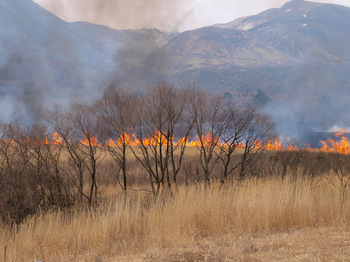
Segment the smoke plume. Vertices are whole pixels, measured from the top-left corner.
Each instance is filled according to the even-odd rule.
[[[39,1],[43,6],[64,18],[73,21],[87,21],[98,24],[102,24],[117,29],[131,29],[154,28],[164,31],[175,31],[183,29],[186,24],[188,19],[192,13],[195,5],[194,1],[179,0],[173,1],[151,0],[146,1],[142,0],[131,0],[127,1],[119,0],[90,0],[88,1]]]

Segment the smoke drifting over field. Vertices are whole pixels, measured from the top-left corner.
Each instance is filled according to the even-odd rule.
[[[347,89],[348,84],[342,80],[346,76],[346,72],[340,72],[346,68],[350,69],[350,65],[342,65],[336,64],[332,66],[326,63],[317,65],[312,65],[302,66],[296,70],[288,72],[288,78],[294,80],[291,82],[281,81],[281,85],[279,90],[273,95],[280,98],[279,101],[272,99],[264,106],[264,110],[269,113],[276,124],[277,133],[284,137],[301,138],[307,139],[308,133],[317,132],[335,131],[335,126],[339,126],[336,131],[349,126],[349,120],[350,110],[347,106],[347,102],[350,96],[349,91]],[[344,82],[344,86],[334,87],[333,82],[338,83]]]

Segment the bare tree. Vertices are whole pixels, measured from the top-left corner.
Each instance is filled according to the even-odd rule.
[[[10,124],[2,123],[1,122],[0,129],[1,127],[0,136],[1,134],[0,141],[0,151],[1,157],[0,159],[1,163],[0,167],[1,169],[1,173],[5,174],[9,174],[11,175],[15,172],[17,155],[19,153],[15,148],[14,144],[14,140],[19,129],[19,126]]]
[[[37,203],[36,199],[37,195],[36,187],[32,188],[34,175],[29,176],[30,171],[26,165],[28,163],[28,159],[26,156],[23,160],[17,141],[22,131],[19,125],[11,124],[1,123],[0,156],[0,162],[1,160],[0,170],[1,174],[0,179],[0,195],[1,199],[0,204],[0,215],[2,221],[18,223],[22,221],[27,216],[35,213]]]
[[[220,144],[220,140],[224,131],[222,123],[224,120],[224,114],[222,107],[223,102],[222,97],[214,97],[209,99],[204,92],[193,86],[190,91],[189,98],[188,110],[190,113],[193,120],[193,127],[197,136],[199,143],[197,146],[200,152],[200,165],[202,169],[206,183],[210,186],[210,180],[211,174],[219,159],[215,151]]]
[[[1,173],[0,180],[0,196],[2,200],[0,206],[0,215],[2,215],[2,221],[7,219],[3,216],[6,214],[17,223],[21,222],[24,218],[35,213],[39,207],[43,209],[49,206],[43,193],[46,191],[46,182],[41,171],[33,157],[33,147],[30,138],[30,129],[21,127],[14,124],[1,124],[1,131],[0,157],[2,166],[0,168]]]
[[[331,152],[328,156],[328,160],[329,158],[331,168],[336,176],[337,179],[339,184],[334,183],[332,177],[330,180],[331,184],[335,187],[340,189],[340,203],[342,210],[347,196],[347,191],[349,187],[350,183],[350,171],[349,156],[341,153],[337,151],[338,152],[332,153]]]
[[[98,135],[100,132],[100,127],[98,119],[94,108],[79,104],[73,106],[71,116],[74,122],[75,143],[79,144],[76,149],[83,158],[82,158],[90,176],[90,188],[88,194],[84,194],[88,201],[89,205],[91,205],[94,197],[97,198],[98,191],[97,182],[97,171],[104,157],[103,151],[99,143],[98,139]]]
[[[246,147],[245,135],[248,128],[253,118],[252,111],[246,108],[240,110],[234,107],[230,104],[224,104],[224,118],[222,122],[217,124],[221,126],[222,131],[221,140],[221,144],[219,144],[219,149],[218,156],[223,166],[222,177],[221,182],[224,183],[224,180],[235,170],[243,163],[237,159],[241,156],[238,152],[235,156],[234,154],[237,148],[241,148],[241,149]],[[234,159],[234,155],[236,159]]]
[[[100,123],[103,129],[100,133],[100,137],[103,141],[104,146],[117,164],[118,168],[116,172],[116,177],[123,191],[127,191],[127,178],[128,180],[127,171],[127,149],[131,141],[131,112],[130,108],[134,107],[135,97],[119,89],[112,92],[111,91],[104,93],[102,97],[95,103],[97,117],[100,119]],[[120,179],[120,171],[122,174],[122,182]]]
[[[139,150],[142,156],[131,146],[131,149],[137,159],[148,172],[152,190],[157,195],[162,185],[167,184],[168,188],[171,188],[172,184],[177,182],[177,175],[180,169],[191,128],[191,124],[185,119],[184,114],[185,105],[187,101],[185,94],[185,89],[177,89],[175,86],[164,83],[160,83],[149,89],[147,95],[138,99],[138,102],[134,112],[133,130],[136,138]],[[179,142],[174,141],[175,134],[181,137]]]
[[[61,165],[63,161],[62,158],[63,144],[55,142],[51,135],[47,131],[47,127],[41,125],[27,128],[26,141],[24,146],[29,148],[30,159],[29,164],[35,172],[38,180],[37,181],[42,197],[41,207],[49,206],[68,207],[74,204],[75,197],[72,193],[72,187],[70,182],[63,173]]]
[[[169,118],[167,132],[169,138],[175,138],[180,139],[175,142],[170,144],[170,158],[172,174],[172,179],[175,184],[177,183],[177,177],[182,165],[184,155],[187,144],[190,137],[191,132],[193,128],[193,120],[190,115],[188,111],[186,111],[186,106],[189,102],[189,95],[191,90],[191,86],[187,85],[181,89],[173,89],[170,96],[167,96],[166,107]],[[170,188],[170,181],[169,177],[167,177],[168,184]],[[169,174],[169,170],[167,173]]]
[[[274,125],[270,119],[268,115],[263,114],[259,113],[255,107],[251,107],[246,109],[245,117],[248,121],[248,125],[243,134],[243,138],[245,145],[241,157],[240,164],[239,179],[244,179],[249,172],[252,172],[252,169],[255,167],[252,162],[253,158],[252,156],[262,149],[259,145],[274,137],[273,131]]]
[[[72,173],[70,169],[66,170],[66,174],[74,184],[79,194],[80,201],[84,195],[84,176],[85,164],[84,157],[79,149],[80,143],[78,143],[75,131],[75,126],[72,114],[69,111],[58,106],[55,106],[52,110],[48,111],[45,117],[48,125],[55,134],[60,138],[61,142],[64,146],[64,152],[68,157],[70,163],[72,163],[73,168],[74,172]]]
[[[97,138],[97,134],[99,133],[99,127],[96,115],[92,110],[92,109],[84,105],[77,105],[79,104],[73,106],[70,111],[57,107],[50,111],[46,116],[46,120],[53,131],[57,133],[62,140],[62,144],[64,145],[65,152],[68,156],[73,166],[76,175],[71,174],[69,170],[67,173],[71,180],[74,184],[79,193],[80,197],[85,197],[88,201],[89,205],[91,205],[94,197],[97,197],[97,183],[96,178],[97,174],[97,170],[103,158],[102,150],[99,146]],[[86,182],[84,178],[85,169],[90,175],[89,179],[90,185],[87,193],[84,188]]]

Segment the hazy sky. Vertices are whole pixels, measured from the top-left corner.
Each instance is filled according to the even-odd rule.
[[[66,21],[87,21],[95,23],[102,24],[118,29],[156,28],[169,31],[181,31],[219,23],[229,22],[239,17],[256,14],[269,8],[280,7],[288,1],[284,0],[251,0],[247,1],[237,0],[33,0],[41,5]],[[333,3],[350,6],[350,0],[320,0],[316,2]]]

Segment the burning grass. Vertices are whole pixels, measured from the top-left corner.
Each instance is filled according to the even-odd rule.
[[[142,145],[148,146],[167,145],[168,143],[173,144],[174,147],[184,145],[190,148],[201,147],[202,144],[205,147],[209,146],[214,143],[218,147],[228,147],[230,142],[224,143],[217,137],[212,137],[210,133],[205,134],[201,139],[197,137],[193,139],[189,139],[188,137],[182,137],[175,141],[174,138],[170,140],[159,131],[155,131],[154,136],[143,138],[142,141],[138,140],[134,134],[129,134],[123,133],[117,140],[110,139],[101,143],[99,141],[98,136],[93,135],[88,140],[88,136],[79,141],[82,145],[88,146],[90,145],[100,147],[112,147],[121,146],[124,144],[131,147],[136,147]],[[333,134],[337,139],[328,139],[327,141],[319,140],[323,147],[317,148],[312,148],[307,145],[300,147],[288,138],[285,142],[277,138],[273,140],[268,140],[263,143],[260,139],[254,142],[254,147],[257,149],[262,149],[272,151],[297,151],[304,150],[310,152],[334,152],[344,154],[350,154],[350,144],[347,137],[343,134],[349,132],[343,129],[339,132]],[[58,145],[63,145],[64,143],[63,138],[58,133],[54,132],[52,138],[47,138],[43,141],[37,141],[38,143]],[[242,142],[235,145],[239,149],[244,149],[246,145]],[[31,142],[29,138],[27,138],[27,143]]]
[[[162,192],[155,201],[151,195],[141,191],[129,192],[127,196],[120,192],[111,193],[110,189],[104,189],[109,198],[96,209],[76,207],[66,211],[52,211],[40,214],[12,228],[4,225],[0,227],[0,246],[7,246],[7,261],[31,261],[35,259],[42,259],[49,261],[126,261],[135,259],[153,261],[161,261],[166,258],[172,261],[189,261],[211,259],[217,261],[229,259],[283,259],[283,254],[291,256],[295,247],[294,253],[302,259],[304,254],[311,252],[306,247],[298,255],[296,251],[300,243],[296,241],[298,237],[308,245],[310,231],[315,233],[315,242],[318,236],[325,236],[324,241],[329,242],[324,231],[341,232],[337,239],[333,233],[333,239],[349,253],[349,237],[342,230],[349,232],[350,216],[350,198],[341,204],[339,190],[330,183],[329,178],[325,177],[317,182],[290,174],[284,179],[248,179],[242,182],[222,185],[216,183],[209,189],[200,184],[187,186],[180,186],[173,192]],[[315,245],[320,259],[327,258],[326,254],[322,255],[323,250],[318,249],[325,243]]]

